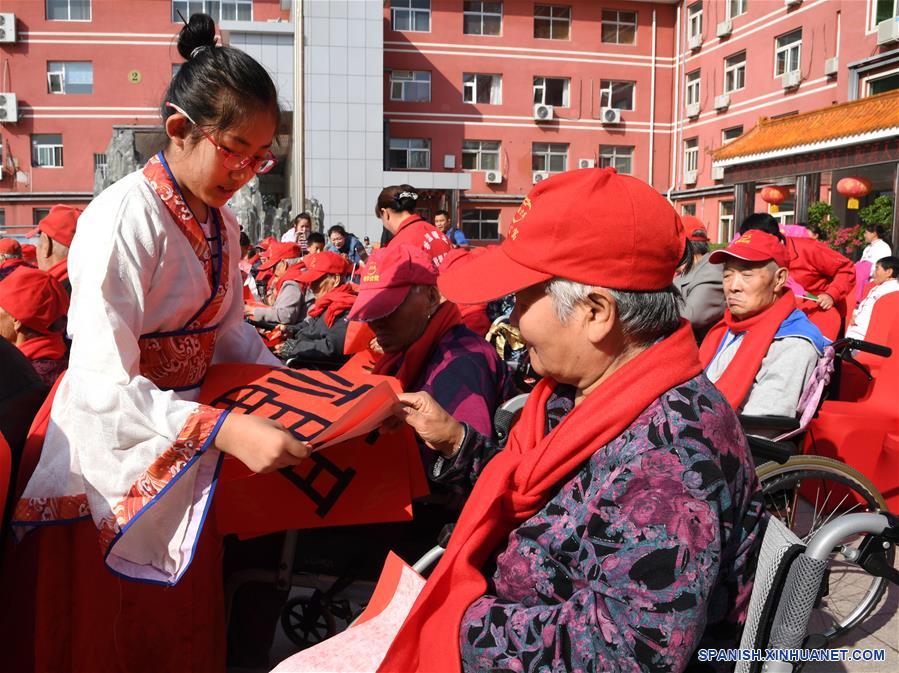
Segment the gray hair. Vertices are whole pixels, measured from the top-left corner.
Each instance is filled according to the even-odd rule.
[[[22,253],[0,253],[0,261],[4,261],[12,259],[22,259]]]
[[[281,260],[281,261],[286,263],[288,267],[298,263],[302,260],[302,257],[297,257],[295,258],[290,258]]]
[[[680,304],[682,300],[680,294],[673,285],[662,290],[654,291],[635,291],[604,288],[614,298],[625,338],[634,343],[641,345],[650,345],[660,338],[668,336],[678,329],[680,322]],[[576,306],[586,301],[595,287],[560,278],[555,278],[547,284],[546,292],[552,299],[554,311],[560,322],[565,323],[570,317]]]

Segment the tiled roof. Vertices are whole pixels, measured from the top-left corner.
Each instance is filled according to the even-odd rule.
[[[719,162],[758,155],[787,154],[789,149],[825,144],[842,139],[850,140],[857,136],[860,143],[875,134],[896,128],[899,136],[899,89],[881,94],[805,113],[777,119],[760,118],[756,127],[714,152],[714,161]],[[808,147],[807,151],[813,151],[815,147]]]

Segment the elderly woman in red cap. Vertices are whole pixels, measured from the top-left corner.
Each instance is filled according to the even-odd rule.
[[[59,281],[69,294],[72,286],[69,281],[67,261],[70,247],[74,238],[77,222],[82,212],[80,209],[64,205],[54,205],[47,216],[43,218],[33,230],[28,233],[29,237],[39,236],[39,240],[36,250],[36,261],[38,268],[47,272]]]
[[[297,275],[304,270],[300,264],[303,254],[298,243],[275,242],[270,246],[267,260],[258,267],[260,272],[271,271],[272,276],[269,282],[268,306],[246,306],[245,310],[248,318],[257,321],[266,321],[274,323],[289,324],[299,322],[305,318],[307,305],[305,288],[297,281]]]
[[[617,175],[613,169],[588,169],[558,175],[540,183],[522,203],[500,248],[440,277],[440,292],[455,302],[479,302],[516,292],[514,319],[529,347],[532,366],[544,377],[532,393],[503,450],[488,437],[463,426],[425,393],[403,395],[405,421],[447,462],[443,475],[475,482],[445,552],[393,642],[379,671],[581,670],[684,671],[700,647],[736,647],[748,605],[756,553],[763,527],[764,508],[751,457],[734,412],[703,374],[690,325],[679,318],[677,292],[670,286],[686,240],[679,216],[658,192],[635,178]]]

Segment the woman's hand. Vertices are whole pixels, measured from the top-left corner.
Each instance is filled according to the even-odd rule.
[[[425,392],[403,393],[398,396],[400,404],[396,411],[395,415],[412,427],[428,448],[438,452],[447,457],[453,457],[460,448],[465,436],[465,428],[441,407],[432,396]]]
[[[311,453],[311,448],[308,444],[297,439],[278,422],[255,416],[230,413],[223,422],[215,438],[214,446],[224,453],[234,456],[254,472],[263,473],[298,464]]]
[[[829,294],[825,293],[820,293],[817,298],[817,302],[823,310],[828,310],[834,306],[834,299]]]

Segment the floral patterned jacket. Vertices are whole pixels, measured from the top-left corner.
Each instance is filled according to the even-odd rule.
[[[698,647],[737,647],[752,587],[756,556],[766,520],[760,489],[746,441],[733,410],[703,374],[665,393],[639,416],[622,435],[595,453],[540,511],[515,529],[495,559],[495,569],[485,568],[490,592],[470,605],[462,620],[460,636],[464,671],[558,672],[715,670],[708,664],[699,664],[694,654]],[[470,429],[457,459],[443,468],[439,478],[450,482],[476,479],[484,464],[501,448]],[[573,389],[560,385],[547,405],[547,433],[573,408]]]

